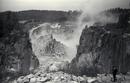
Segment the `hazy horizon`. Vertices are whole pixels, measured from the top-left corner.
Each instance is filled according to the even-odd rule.
[[[119,7],[124,8],[130,8],[130,0],[111,0],[107,1],[103,0],[1,0],[0,3],[0,12],[7,11],[16,11],[31,10],[56,10],[61,11],[76,10],[82,10],[88,8],[92,8],[92,9],[94,8],[98,10],[104,9],[107,8]]]

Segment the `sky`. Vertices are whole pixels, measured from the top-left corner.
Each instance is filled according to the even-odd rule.
[[[14,11],[29,10],[35,9],[44,10],[76,10],[85,9],[87,7],[93,7],[98,9],[98,8],[100,9],[108,7],[108,8],[111,7],[126,7],[126,8],[130,7],[129,4],[130,6],[130,0],[0,0],[0,11],[5,11],[10,10]]]

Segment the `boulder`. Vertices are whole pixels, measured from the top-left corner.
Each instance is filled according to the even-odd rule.
[[[30,74],[25,77],[29,78],[33,78],[35,76],[32,74]]]
[[[36,83],[37,82],[37,78],[33,77],[35,78],[31,78],[30,81],[30,83]]]
[[[39,82],[44,82],[49,78],[45,77],[38,77],[37,80]]]
[[[22,83],[23,81],[24,76],[22,76],[17,79],[17,83]]]

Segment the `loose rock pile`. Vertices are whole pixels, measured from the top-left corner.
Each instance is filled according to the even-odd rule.
[[[25,76],[21,76],[8,83],[113,83],[112,80],[112,75],[110,74],[98,74],[97,77],[88,77],[84,75],[82,76],[77,76],[63,72],[64,71],[60,71],[60,69],[62,69],[61,65],[62,66],[66,64],[68,63],[64,61],[59,62],[61,61],[57,61],[57,62],[50,59],[49,60],[48,59],[49,63],[45,65],[40,65],[39,68],[37,68],[34,72],[30,74]],[[130,74],[126,75],[125,76],[120,74],[121,75],[117,75],[117,82],[115,83],[129,83],[130,81]]]
[[[96,77],[86,77],[85,75],[81,77],[82,76],[77,76],[70,74],[65,73],[61,71],[55,72],[47,72],[39,71],[39,72],[32,74],[30,74],[26,76],[22,76],[18,78],[11,82],[9,83],[113,83],[112,80],[112,75],[110,74],[106,75],[104,74],[100,74]],[[117,82],[114,83],[129,83],[130,81],[130,75],[124,75],[126,76],[122,75],[117,75]]]
[[[40,71],[34,74],[30,74],[24,77],[24,76],[19,77],[19,78],[12,82],[13,83],[87,83],[85,79],[83,77],[71,75],[72,74],[67,74],[63,72],[58,71],[60,72],[55,72],[45,73]]]

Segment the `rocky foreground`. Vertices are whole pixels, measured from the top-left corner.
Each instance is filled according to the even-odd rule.
[[[81,77],[82,76],[77,76],[70,74],[65,73],[61,71],[53,72],[44,72],[41,70],[37,72],[36,73],[30,74],[26,76],[21,76],[18,78],[10,82],[10,83],[114,83],[114,82],[112,82],[112,75],[108,74],[110,75],[101,74],[96,77],[86,77],[85,75]],[[126,75],[118,75],[117,78],[117,82],[115,82],[116,83],[129,83],[130,81],[130,74]]]
[[[43,57],[47,59],[43,60],[43,63],[47,62],[45,63],[47,64],[42,64],[38,67],[40,68],[38,68],[31,73],[25,76],[21,76],[12,80],[9,82],[6,83],[113,83],[112,81],[113,79],[112,80],[112,75],[110,74],[99,74],[95,77],[88,77],[85,75],[81,76],[77,76],[72,74],[66,73],[60,70],[64,69],[65,66],[67,66],[68,62],[66,61],[61,60],[61,59],[47,57]],[[117,75],[117,82],[114,83],[128,83],[130,82],[130,73],[125,74],[127,75],[123,75],[121,74]]]

